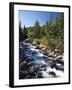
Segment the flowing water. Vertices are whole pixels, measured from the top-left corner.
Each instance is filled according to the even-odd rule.
[[[31,42],[30,43],[28,39],[27,39],[25,40],[21,42],[20,41],[19,48],[19,56],[22,61],[20,62],[19,67],[19,78],[22,79],[37,78],[48,78],[59,77],[63,77],[64,75],[64,64],[58,63],[57,61],[48,59],[48,56],[44,54],[44,52],[40,50],[42,49],[37,48],[37,46],[32,45]]]

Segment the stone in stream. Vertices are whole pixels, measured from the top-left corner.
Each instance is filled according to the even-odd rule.
[[[54,52],[59,53],[61,51],[59,49],[55,49]]]
[[[56,58],[57,55],[55,54],[54,53],[52,57],[55,58]]]
[[[56,68],[56,61],[52,60],[51,64],[50,62],[50,67],[52,68]]]
[[[32,54],[37,54],[37,52],[35,51],[33,51]]]
[[[30,57],[29,56],[26,60],[27,64],[29,65],[30,62],[34,61],[34,58]]]
[[[29,74],[34,73],[35,73],[35,69],[33,65],[31,66],[29,66],[28,71]]]
[[[48,56],[48,53],[47,52],[43,52],[44,55]]]
[[[51,72],[48,73],[54,76],[56,76],[55,72],[51,71]]]
[[[41,49],[37,44],[35,48],[36,49]]]
[[[22,61],[26,61],[27,57],[27,55],[26,57],[23,53],[23,55],[19,56],[19,63],[24,62]]]
[[[64,61],[60,59],[57,59],[56,61],[61,64],[64,65]]]
[[[43,78],[43,77],[42,73],[43,75],[42,71],[38,71],[36,75],[37,75],[37,78]]]
[[[25,79],[28,74],[27,71],[19,71],[19,79]]]
[[[23,71],[27,69],[28,67],[27,62],[26,61],[22,61],[24,62],[20,63],[19,67],[21,71]]]
[[[32,43],[32,40],[29,38],[26,39],[20,42],[28,43]]]
[[[48,57],[48,60],[54,60],[55,62],[56,59],[52,57]]]
[[[59,64],[59,66],[57,63],[56,68],[58,70],[64,71],[64,66],[63,66]]]
[[[55,58],[57,59],[62,59],[63,57],[63,55],[60,55]]]
[[[54,51],[47,54],[49,55],[47,56],[52,57],[54,55]]]

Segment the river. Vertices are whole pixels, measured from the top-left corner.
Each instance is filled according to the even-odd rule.
[[[23,41],[19,43],[19,56],[21,61],[19,63],[19,79],[24,79],[39,78],[55,78],[60,77],[60,78],[64,76],[64,64],[62,64],[54,60],[52,60],[48,59],[48,56],[44,54],[44,52],[40,50],[42,49],[37,48],[37,46],[32,45],[32,43],[27,39],[25,40],[23,40]]]

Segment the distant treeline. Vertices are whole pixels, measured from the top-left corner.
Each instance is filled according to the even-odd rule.
[[[57,48],[61,50],[62,53],[64,50],[64,14],[62,13],[58,16],[60,17],[55,18],[57,19],[55,20],[51,17],[49,22],[47,21],[45,25],[41,26],[40,25],[38,21],[36,21],[33,27],[26,27],[24,24],[24,28],[21,27],[21,23],[19,23],[19,41],[21,41],[27,38],[30,38],[32,41],[37,43],[38,44],[42,43],[40,44],[46,44],[44,45],[51,47],[49,48],[53,49]]]

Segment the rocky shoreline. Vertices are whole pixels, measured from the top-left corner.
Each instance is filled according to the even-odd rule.
[[[37,45],[37,44],[33,42],[32,44],[35,46],[36,46],[37,49],[41,49],[44,53],[44,54],[48,56],[49,60],[54,60],[60,63],[64,63],[64,53],[61,53],[59,49],[56,49],[52,50],[48,47],[45,45],[41,44]]]

